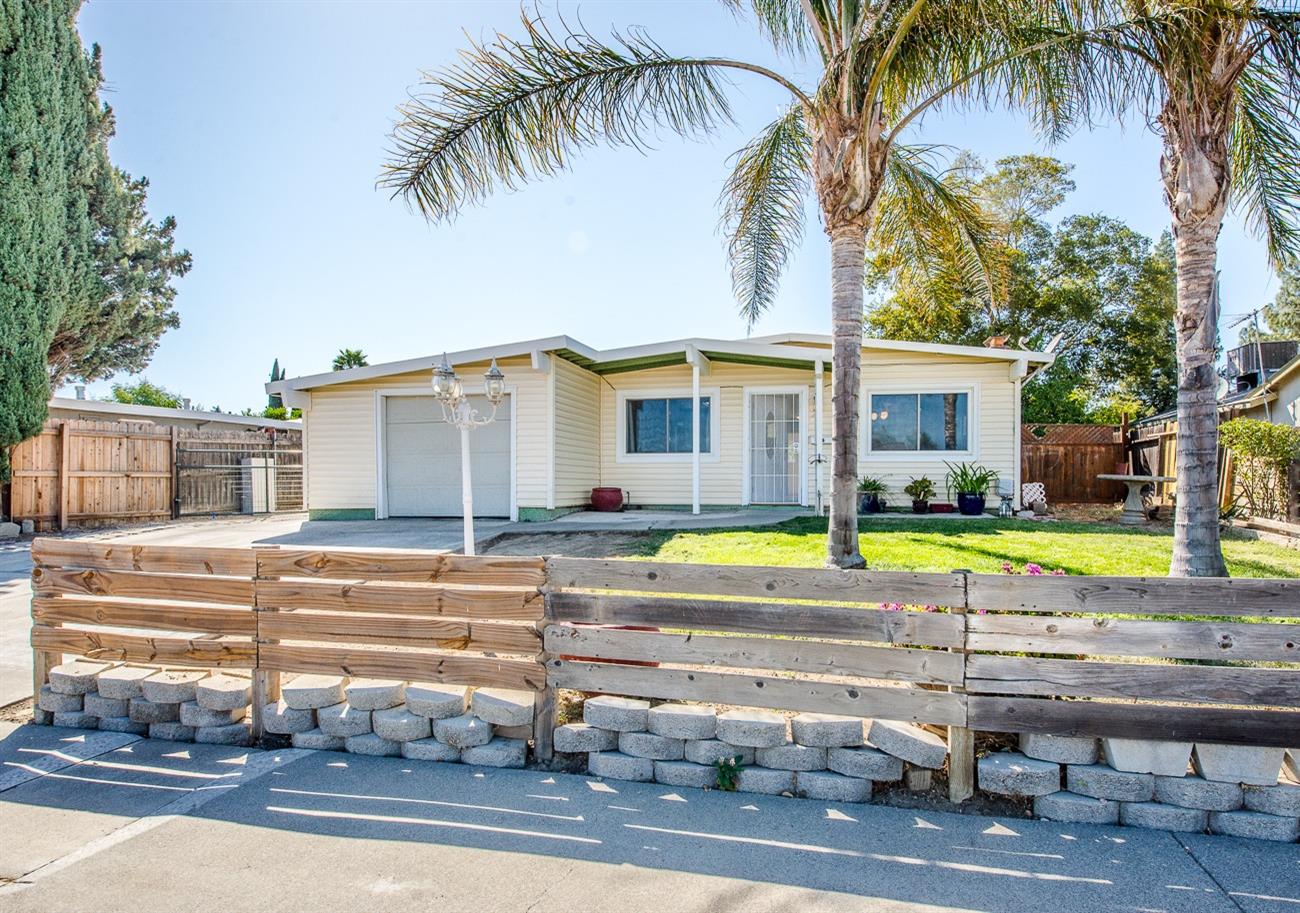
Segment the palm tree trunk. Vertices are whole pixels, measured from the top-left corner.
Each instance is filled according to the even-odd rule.
[[[1176,517],[1171,576],[1228,576],[1220,545],[1218,503],[1216,375],[1214,369],[1216,353],[1216,315],[1212,313],[1219,220],[1209,219],[1178,226],[1175,246],[1177,267],[1177,307],[1175,320],[1178,366],[1176,494]]]
[[[857,568],[865,566],[858,545],[856,491],[857,487],[861,350],[862,343],[865,248],[865,230],[860,224],[830,227],[831,237],[833,429],[832,456],[832,484],[827,549],[827,566]]]

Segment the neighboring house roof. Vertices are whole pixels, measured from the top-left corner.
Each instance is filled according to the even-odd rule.
[[[1300,354],[1274,371],[1264,383],[1245,391],[1235,392],[1223,398],[1219,403],[1219,409],[1240,409],[1251,408],[1276,399],[1280,385],[1300,370]]]
[[[188,423],[229,425],[244,428],[273,428],[281,430],[302,430],[301,421],[289,421],[200,410],[160,407],[53,396],[48,403],[50,409],[91,415],[98,419],[108,421],[118,418],[126,420],[149,421],[160,424],[183,420]]]
[[[832,336],[813,334],[783,334],[742,340],[688,338],[598,351],[569,336],[556,336],[446,353],[447,360],[454,366],[498,358],[531,355],[537,364],[542,356],[555,355],[601,375],[693,362],[701,357],[707,360],[811,369],[818,360],[829,365]],[[265,384],[268,393],[286,393],[430,369],[443,358],[436,355],[370,366],[297,377]],[[1051,364],[1054,354],[1026,350],[869,339],[863,340],[863,348],[948,355],[965,358],[1042,365]]]

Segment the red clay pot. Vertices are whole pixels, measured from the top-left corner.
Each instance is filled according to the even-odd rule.
[[[591,496],[591,504],[592,510],[600,512],[616,512],[622,510],[625,505],[624,490],[614,487],[597,487],[592,489]]]

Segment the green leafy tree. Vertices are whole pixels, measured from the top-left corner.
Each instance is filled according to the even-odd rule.
[[[1071,215],[1053,226],[1046,215],[1061,205],[1073,187],[1069,165],[1041,156],[1014,156],[1000,159],[990,174],[967,155],[960,176],[984,208],[995,238],[993,297],[981,300],[982,280],[964,276],[958,267],[919,276],[895,246],[869,250],[869,281],[884,298],[868,312],[868,330],[882,337],[977,345],[990,336],[1006,336],[1018,344],[1042,348],[1059,332],[1058,362],[1023,387],[1023,418],[1034,423],[1108,421],[1125,411],[1141,416],[1173,407],[1176,377],[1173,349],[1174,272],[1172,242],[1166,237],[1156,244],[1117,220],[1101,215]]]
[[[182,396],[143,378],[134,384],[113,384],[111,396],[105,401],[121,403],[168,408],[180,408],[184,402]]]
[[[364,367],[368,365],[368,361],[362,350],[344,348],[339,350],[332,362],[332,370],[337,371],[358,367]]]
[[[1077,71],[1077,99],[1137,113],[1163,141],[1160,172],[1172,224],[1177,268],[1176,348],[1178,367],[1177,509],[1171,576],[1227,576],[1219,536],[1216,295],[1217,241],[1230,203],[1265,240],[1276,268],[1294,262],[1300,250],[1300,161],[1295,100],[1300,91],[1300,14],[1293,0],[1163,0],[1071,0],[1086,20],[1110,24],[1089,34],[1090,61]]]
[[[1262,340],[1300,340],[1300,270],[1293,267],[1283,270],[1279,289],[1272,302],[1261,308],[1264,325],[1259,335]],[[1240,333],[1240,342],[1246,343],[1254,341],[1256,335],[1253,326],[1248,326]]]
[[[95,229],[91,214],[90,192],[95,173],[94,139],[100,126],[95,96],[98,64],[84,54],[74,23],[79,0],[0,1],[0,162],[4,162],[0,188],[0,477],[7,477],[9,448],[39,431],[46,419],[50,387],[46,356],[63,315],[75,301],[85,300],[97,283],[93,252]]]
[[[751,323],[772,304],[783,267],[803,236],[805,196],[814,192],[830,242],[833,404],[832,490],[826,560],[838,566],[860,566],[855,496],[857,470],[864,261],[869,234],[878,245],[908,242],[924,264],[930,262],[931,240],[942,240],[963,252],[962,271],[973,277],[989,275],[982,262],[987,237],[977,207],[932,168],[933,148],[904,145],[903,137],[916,120],[944,100],[982,104],[996,98],[1025,104],[1046,133],[1058,132],[1087,105],[1061,104],[1076,58],[1063,53],[1074,40],[1055,3],[1007,3],[1002,0],[730,0],[736,10],[748,5],[757,27],[779,53],[794,57],[806,79],[792,79],[764,65],[717,56],[675,56],[639,31],[604,42],[586,31],[556,30],[526,17],[520,39],[502,34],[468,47],[459,62],[427,76],[424,90],[402,109],[382,183],[431,219],[447,219],[495,191],[563,170],[574,152],[600,142],[640,148],[661,130],[696,136],[731,120],[728,75],[764,78],[787,92],[790,106],[736,155],[721,203],[734,291],[742,314]]]

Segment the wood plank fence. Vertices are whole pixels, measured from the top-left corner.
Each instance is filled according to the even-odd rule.
[[[289,510],[302,509],[301,432],[278,432],[275,439],[263,433],[171,427],[145,422],[102,422],[52,418],[40,433],[12,448],[10,456],[9,515],[16,521],[31,519],[40,531],[163,520],[183,515],[239,512],[245,509],[243,478],[273,479],[276,493],[247,501]],[[276,471],[249,472],[240,465],[241,458],[262,457],[272,461]]]
[[[1117,427],[1105,425],[1067,424],[1026,424],[1021,427],[1021,481],[1026,482],[1042,482],[1046,487],[1048,503],[1115,503],[1124,500],[1126,489],[1122,483],[1097,479],[1097,475],[1114,473],[1117,466],[1126,461],[1126,450]]]
[[[963,799],[973,787],[973,730],[1138,737],[1295,747],[1300,734],[1300,581],[940,574],[681,564],[621,560],[460,556],[418,551],[187,548],[40,539],[34,545],[33,645],[38,689],[62,653],[162,665],[235,667],[254,670],[255,709],[277,696],[280,674],[311,672],[529,689],[538,693],[536,752],[548,757],[556,689],[906,720],[949,729],[953,796]]]

